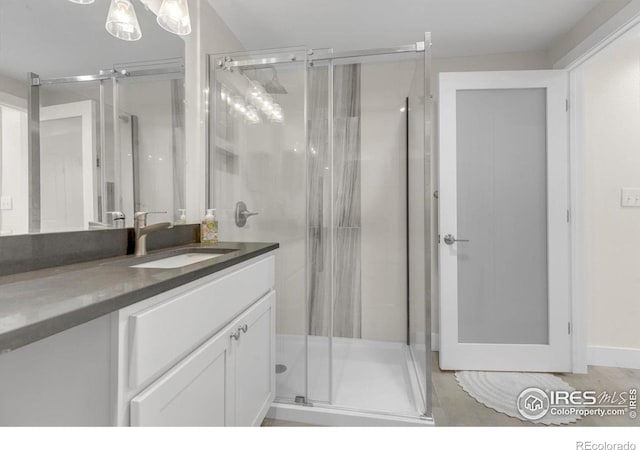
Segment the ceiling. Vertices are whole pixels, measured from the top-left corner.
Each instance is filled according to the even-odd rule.
[[[252,50],[303,45],[313,48],[333,48],[337,50],[388,47],[422,41],[425,31],[432,31],[434,57],[454,57],[516,52],[547,50],[553,41],[563,35],[601,0],[294,0],[208,0],[247,49]]]
[[[141,41],[125,42],[110,36],[105,29],[105,22],[109,6],[109,0],[98,0],[92,5],[78,5],[66,0],[0,0],[0,74],[20,80],[26,80],[26,72],[35,72],[46,78],[98,73],[100,69],[110,69],[114,64],[182,57],[184,53],[184,41],[179,37],[165,31],[157,25],[155,15],[144,8],[140,2],[134,2],[137,15],[143,34]]]

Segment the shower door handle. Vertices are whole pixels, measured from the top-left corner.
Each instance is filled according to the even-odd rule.
[[[444,236],[444,240],[445,244],[450,245],[452,245],[457,242],[469,242],[469,240],[461,239],[456,239],[452,234],[448,234]]]

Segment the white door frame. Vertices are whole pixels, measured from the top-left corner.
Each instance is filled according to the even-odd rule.
[[[573,373],[588,373],[588,358],[587,354],[588,342],[586,285],[586,257],[584,252],[585,224],[586,219],[584,197],[586,193],[585,177],[586,171],[586,161],[584,153],[583,131],[584,127],[582,115],[577,113],[582,109],[581,86],[581,69],[595,56],[622,37],[632,29],[640,24],[640,1],[634,0],[596,30],[566,55],[554,64],[553,68],[569,70],[570,90],[569,94],[570,116],[569,131],[570,173],[571,247],[571,289],[572,353]]]
[[[443,205],[456,205],[456,92],[461,85],[463,89],[498,89],[545,88],[548,94],[547,116],[548,156],[547,160],[548,186],[547,204],[548,212],[548,248],[555,250],[549,253],[548,269],[549,279],[549,345],[528,345],[526,354],[520,345],[503,344],[490,346],[492,358],[486,358],[478,349],[477,344],[460,344],[457,340],[457,263],[454,257],[445,253],[444,243],[439,244],[441,279],[447,279],[440,286],[441,300],[440,304],[441,366],[450,369],[473,369],[482,366],[483,370],[572,371],[571,342],[568,329],[571,308],[570,289],[570,243],[568,218],[569,206],[569,187],[568,118],[565,102],[568,97],[568,79],[565,71],[506,71],[502,72],[473,72],[440,74],[440,147],[439,234],[457,233],[456,213],[442,214]],[[443,355],[442,349],[449,343],[448,355]]]
[[[83,206],[84,228],[89,229],[89,222],[94,221],[97,216],[97,203],[95,198],[96,184],[95,170],[97,134],[95,116],[95,103],[91,100],[74,102],[44,107],[40,109],[40,120],[44,121],[77,117],[81,118],[82,136],[82,161],[83,183]]]

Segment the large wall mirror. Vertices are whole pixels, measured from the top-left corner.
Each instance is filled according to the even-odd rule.
[[[167,211],[153,217],[154,221],[180,221],[185,203],[185,132],[184,39],[158,26],[156,16],[147,6],[154,0],[125,2],[134,8],[142,37],[135,41],[125,41],[108,34],[105,25],[110,7],[118,0],[97,0],[88,4],[66,0],[0,0],[0,235],[7,235],[100,229],[132,226],[134,211]]]

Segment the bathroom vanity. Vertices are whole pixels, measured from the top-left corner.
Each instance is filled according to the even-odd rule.
[[[275,294],[274,281],[276,244],[221,244],[214,246],[189,245],[149,255],[143,258],[123,257],[0,277],[0,425],[187,426],[253,426],[261,423],[275,396]]]

